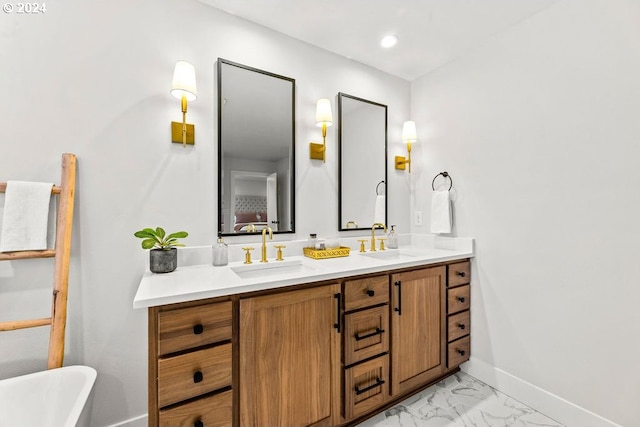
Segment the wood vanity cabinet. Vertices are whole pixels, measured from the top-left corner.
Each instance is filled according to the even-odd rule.
[[[233,426],[232,393],[232,301],[223,301],[204,304],[185,303],[149,308],[149,426],[178,427],[229,426]]]
[[[354,425],[456,371],[461,363],[468,360],[470,347],[470,264],[469,259],[341,279],[334,282],[323,282],[149,308],[149,425],[202,427],[217,426],[339,426]]]
[[[350,420],[367,413],[387,402],[389,394],[389,291],[389,276],[385,274],[353,280],[344,281],[343,381],[343,416],[345,420]]]
[[[470,358],[470,334],[471,330],[470,317],[470,261],[464,261],[447,265],[447,368],[454,368]]]
[[[391,303],[391,319],[392,341],[391,358],[392,362],[391,391],[392,396],[400,395],[428,383],[442,375],[445,369],[445,350],[443,346],[445,333],[445,318],[446,266],[439,266],[403,272],[391,275],[392,294]]]
[[[338,424],[340,387],[340,337],[342,327],[340,317],[340,284],[334,284],[249,298],[240,300],[240,381],[240,426],[332,426]]]

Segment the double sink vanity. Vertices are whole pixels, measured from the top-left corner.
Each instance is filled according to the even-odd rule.
[[[350,256],[327,259],[314,259],[301,256],[303,242],[286,242],[289,255],[279,262],[272,256],[267,263],[244,264],[240,245],[230,247],[231,261],[228,266],[215,267],[208,264],[184,266],[169,274],[144,274],[134,301],[134,308],[148,308],[149,344],[149,426],[331,426],[354,425],[457,371],[460,364],[470,357],[470,260],[473,256],[473,239],[426,236],[406,236],[399,249],[359,253],[357,240],[343,239],[341,243],[352,248]]]
[[[305,241],[282,239],[295,231],[296,80],[219,58],[217,68],[218,118],[218,234],[242,242],[262,236],[261,260],[246,265],[252,249],[246,244],[230,244],[228,266],[211,266],[211,248],[186,248],[179,250],[179,269],[169,274],[144,273],[134,300],[134,307],[148,309],[149,426],[260,426],[352,426],[457,371],[460,364],[470,357],[470,260],[473,256],[473,239],[418,235],[401,235],[399,249],[376,250],[375,228],[387,223],[387,105],[340,92],[336,95],[338,156],[338,232],[343,232],[339,245],[351,252],[345,257],[303,257]],[[348,237],[366,233],[372,223],[369,249],[364,238]],[[287,248],[283,261],[275,249]],[[265,231],[275,240],[266,245]],[[352,167],[366,161],[367,168]],[[317,158],[310,147],[311,160]]]

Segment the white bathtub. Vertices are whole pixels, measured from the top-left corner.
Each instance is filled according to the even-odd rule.
[[[69,366],[6,379],[0,381],[0,427],[89,427],[92,398],[92,390],[97,374],[94,368],[86,366]]]

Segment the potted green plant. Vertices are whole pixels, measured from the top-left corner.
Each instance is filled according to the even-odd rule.
[[[141,245],[143,249],[150,249],[150,270],[154,273],[166,273],[174,271],[177,267],[177,251],[176,247],[184,247],[184,244],[179,243],[177,239],[186,238],[189,234],[185,231],[181,231],[169,234],[167,234],[163,228],[157,226],[156,230],[148,227],[134,233],[134,236],[143,239]]]

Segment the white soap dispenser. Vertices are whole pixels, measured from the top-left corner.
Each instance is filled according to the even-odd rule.
[[[390,249],[397,249],[398,247],[398,238],[397,234],[394,229],[395,225],[391,225],[391,228],[388,234],[387,239],[387,247]]]
[[[221,236],[219,235],[216,243],[212,246],[213,264],[215,266],[226,266],[228,263],[228,247]]]

